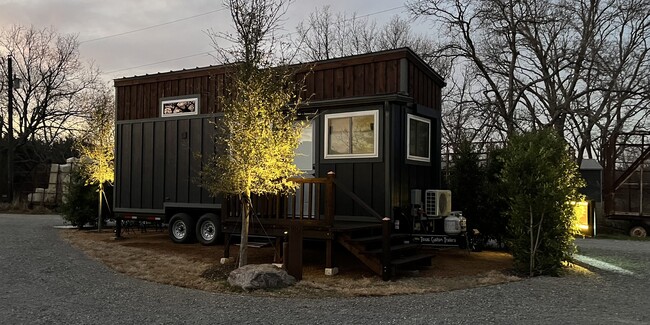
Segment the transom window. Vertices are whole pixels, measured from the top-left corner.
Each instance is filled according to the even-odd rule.
[[[425,162],[430,162],[431,134],[431,120],[409,114],[407,114],[407,149],[408,147],[407,159]]]
[[[325,148],[324,159],[353,158],[373,158],[378,157],[378,110],[372,110],[368,111],[350,112],[345,113],[329,114],[325,115]]]

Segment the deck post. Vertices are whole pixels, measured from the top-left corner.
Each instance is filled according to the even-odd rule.
[[[332,238],[328,238],[326,241],[326,252],[325,271],[325,275],[331,276],[334,275],[338,274],[338,269],[337,267],[333,267],[333,258],[332,256],[333,242]]]
[[[303,263],[302,259],[303,251],[303,230],[301,222],[295,222],[290,225],[288,237],[288,253],[285,257],[286,259],[286,263],[287,273],[292,276],[298,281],[302,280],[303,270],[302,271]]]
[[[282,264],[283,263],[282,259],[283,259],[282,255],[283,245],[283,241],[282,237],[276,237],[275,241],[274,250],[275,250],[274,257],[274,263],[278,264]]]
[[[225,233],[224,236],[224,246],[223,259],[227,259],[226,260],[230,258],[230,248],[231,234],[229,233]],[[225,264],[223,261],[222,262],[222,264]]]
[[[336,175],[334,171],[329,171],[327,174],[326,188],[325,207],[325,217],[326,223],[330,226],[332,226],[334,222],[334,179]]]
[[[390,254],[391,243],[390,239],[391,233],[391,221],[389,217],[382,218],[382,281],[388,281],[391,276],[391,252]]]
[[[120,218],[115,218],[116,222],[115,231],[115,235],[114,239],[118,240],[122,239],[121,235],[122,229],[122,219]]]

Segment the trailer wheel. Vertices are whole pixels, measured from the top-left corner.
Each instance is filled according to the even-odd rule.
[[[638,226],[634,226],[630,229],[629,234],[632,237],[646,237],[647,235],[647,230],[642,226],[636,225]]]
[[[178,213],[173,215],[169,223],[169,235],[172,241],[176,243],[191,243],[194,239],[194,221],[188,214],[182,213]]]
[[[198,241],[203,245],[213,245],[217,243],[220,239],[222,234],[221,230],[220,219],[213,213],[205,213],[198,221],[196,227],[196,232]]]

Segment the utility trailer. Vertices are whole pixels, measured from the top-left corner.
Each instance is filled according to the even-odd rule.
[[[386,219],[392,224],[404,209],[409,209],[411,189],[440,189],[441,92],[444,80],[408,48],[393,50],[309,63],[304,70],[296,74],[297,81],[305,78],[306,95],[311,101],[298,113],[309,118],[312,123],[303,131],[302,142],[297,151],[296,164],[305,174],[294,180],[300,185],[297,194],[287,197],[253,197],[254,212],[249,234],[280,237],[299,223],[303,237],[326,240],[326,268],[332,265],[332,243],[337,242],[349,250],[372,270],[383,275],[388,268],[402,263],[412,264],[428,257],[408,256],[405,252],[419,245],[405,245],[396,237],[382,231]],[[150,220],[168,223],[170,236],[176,242],[192,241],[195,237],[203,244],[215,244],[223,231],[226,239],[224,257],[228,257],[229,235],[238,233],[241,227],[238,206],[231,198],[212,197],[200,185],[199,175],[208,157],[214,153],[215,125],[223,116],[218,97],[224,94],[227,79],[224,65],[116,79],[116,164],[114,210],[118,220]],[[394,251],[389,259],[379,256],[377,246],[383,240]]]
[[[620,133],[618,136],[613,136],[606,142],[603,152],[605,163],[603,174],[603,182],[604,210],[608,220],[614,221],[613,225],[618,228],[622,227],[630,236],[641,237],[646,237],[650,227],[650,187],[648,187],[650,172],[647,167],[650,160],[650,132],[644,131]]]

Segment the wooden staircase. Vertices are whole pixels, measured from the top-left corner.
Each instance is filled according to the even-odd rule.
[[[338,233],[336,237],[337,241],[374,272],[381,276],[384,280],[388,280],[394,275],[397,270],[414,270],[426,266],[430,266],[433,254],[423,253],[420,251],[421,245],[410,242],[410,234],[389,233],[385,237],[382,225],[378,225],[375,227],[368,227],[357,230],[350,230]]]

